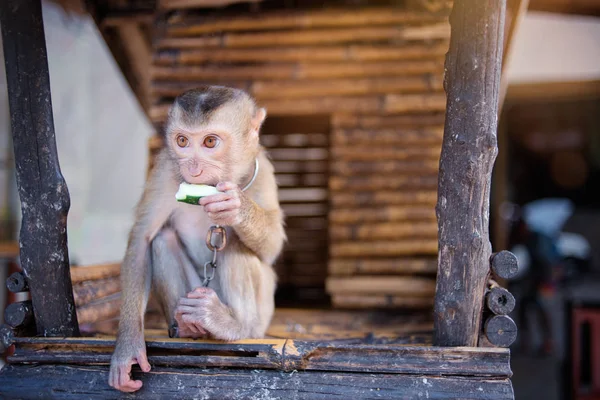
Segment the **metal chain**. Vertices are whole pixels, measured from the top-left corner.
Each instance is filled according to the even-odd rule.
[[[209,250],[213,252],[213,256],[211,261],[209,261],[204,264],[204,277],[203,286],[207,287],[210,281],[214,279],[215,273],[217,266],[217,253],[225,248],[227,241],[227,237],[225,228],[218,225],[214,225],[209,228],[206,238],[206,244]],[[220,236],[220,241],[214,241],[213,238]],[[209,276],[208,269],[209,265],[211,268],[210,274]]]

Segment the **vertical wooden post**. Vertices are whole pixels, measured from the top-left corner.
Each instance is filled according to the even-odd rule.
[[[439,232],[439,255],[434,314],[434,344],[441,346],[476,346],[480,329],[484,290],[488,275],[491,250],[489,239],[489,203],[492,169],[497,153],[497,116],[503,45],[503,37],[506,0],[455,0],[450,18],[451,28],[451,39],[449,51],[446,58],[446,73],[444,85],[447,95],[447,110],[439,173],[437,213]]]
[[[70,201],[68,189],[60,170],[55,140],[48,67],[41,4],[41,0],[3,0],[0,4],[0,14],[6,70],[18,189],[21,202],[22,220],[20,235],[20,258],[30,289],[38,334],[45,336],[71,336],[79,334],[70,276],[66,226]]]

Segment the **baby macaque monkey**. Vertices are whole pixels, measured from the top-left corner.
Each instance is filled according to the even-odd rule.
[[[144,372],[149,372],[144,336],[144,317],[151,287],[161,307],[169,325],[177,327],[178,337],[211,338],[228,341],[263,337],[273,315],[276,278],[272,265],[280,253],[286,238],[273,167],[259,141],[259,131],[267,114],[244,91],[226,87],[208,86],[185,92],[176,98],[170,110],[165,129],[166,146],[159,154],[136,211],[136,219],[130,233],[127,250],[121,267],[122,301],[116,346],[111,360],[109,385],[124,392],[134,392],[141,388],[143,382],[130,379],[131,366],[137,362]],[[227,236],[226,248],[218,252],[214,278],[204,287],[204,264],[214,258],[206,243],[207,232],[214,224],[225,228]],[[220,193],[202,197],[198,205],[177,202],[175,196],[181,182],[215,186]]]

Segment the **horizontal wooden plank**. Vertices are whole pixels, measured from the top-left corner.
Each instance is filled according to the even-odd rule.
[[[308,173],[304,174],[276,174],[276,180],[279,187],[313,187],[317,186],[326,187],[328,183],[328,176],[324,174],[319,174]]]
[[[271,148],[267,149],[268,156],[275,161],[275,165],[277,165],[277,161],[318,161],[327,160],[329,157],[329,153],[327,149],[318,147],[312,147],[308,148]]]
[[[79,283],[84,281],[93,280],[104,279],[119,276],[120,272],[120,263],[107,263],[109,264],[104,264],[84,266],[76,266],[70,268],[70,273],[73,284]]]
[[[437,238],[438,230],[437,222],[432,220],[427,222],[409,222],[411,223],[402,222],[365,223],[353,225],[340,225],[332,224],[329,230],[329,236],[332,241],[341,241],[354,240],[367,241],[383,239],[418,238]]]
[[[326,173],[329,169],[329,164],[326,159],[310,160],[279,160],[271,159],[276,173],[292,173],[296,172],[301,173]],[[319,152],[317,157],[323,157],[327,158],[329,152]],[[280,156],[284,156],[285,154],[281,152]],[[273,158],[272,154],[269,155]]]
[[[327,216],[328,208],[327,204],[311,203],[303,203],[291,204],[287,203],[281,205],[284,215],[291,216]]]
[[[158,0],[158,8],[165,10],[171,10],[193,8],[202,8],[223,7],[234,4],[243,3],[259,3],[264,0]]]
[[[391,275],[414,274],[433,274],[437,272],[437,259],[424,257],[414,258],[403,258],[375,259],[370,258],[348,259],[329,259],[328,269],[330,276],[349,275]]]
[[[514,395],[511,383],[507,378],[487,379],[467,377],[377,374],[302,372],[283,374],[278,371],[259,370],[255,371],[243,370],[199,369],[188,370],[160,367],[156,367],[148,373],[140,373],[136,366],[133,376],[137,379],[141,378],[144,384],[136,396],[149,400],[166,398],[177,399],[202,397],[220,399],[245,399],[255,397],[260,393],[271,398],[306,399],[343,397],[353,399],[373,397],[374,391],[379,399],[387,399],[427,397],[441,399],[474,398],[490,400],[513,399]],[[67,399],[102,399],[118,397],[118,393],[107,384],[108,367],[97,366],[47,365],[28,366],[24,365],[7,365],[0,374],[0,396],[7,398],[23,398],[23,393],[33,393],[40,398]]]
[[[322,133],[291,133],[289,134],[264,134],[260,135],[261,144],[262,144],[268,148],[273,147],[327,147],[329,143],[329,135]]]
[[[394,129],[344,129],[338,128],[333,130],[332,135],[332,141],[333,145],[354,145],[363,143],[373,145],[403,145],[422,146],[427,144],[437,146],[441,149],[441,141],[443,137],[444,127],[441,125],[436,127],[431,127],[411,129],[402,128]]]
[[[219,65],[161,67],[157,66],[152,67],[152,76],[154,81],[175,82],[182,82],[186,81],[196,84],[209,80],[229,81],[234,80],[306,80],[315,79],[350,78],[413,75],[420,75],[428,73],[441,74],[443,70],[443,60],[421,60],[415,61],[363,62],[359,63],[350,62],[334,63],[299,63],[295,64],[283,63],[245,66]],[[393,99],[397,102],[401,100]]]
[[[441,149],[437,146],[429,148],[411,147],[407,148],[403,148],[391,146],[384,146],[370,147],[367,152],[364,148],[358,148],[354,146],[333,146],[331,150],[331,160],[358,161],[372,161],[395,160],[431,160],[435,161],[439,160]]]
[[[250,88],[250,92],[260,101],[276,98],[294,98],[324,96],[355,95],[385,94],[394,93],[419,93],[438,92],[443,90],[441,74],[426,74],[422,75],[399,77],[376,77],[356,79],[337,79],[309,81],[258,81],[253,83]]]
[[[434,207],[437,201],[437,191],[433,190],[427,191],[390,191],[379,190],[375,191],[363,191],[356,193],[350,192],[332,192],[329,194],[331,202],[332,208],[358,208],[378,206],[409,205],[424,205]]]
[[[436,221],[435,209],[433,207],[419,206],[410,206],[393,206],[372,208],[352,209],[343,209],[335,208],[330,211],[329,218],[330,222],[334,224],[353,224],[371,222],[413,221]]]
[[[445,117],[445,112],[438,112],[414,113],[406,115],[359,115],[341,112],[343,113],[336,113],[332,118],[332,123],[334,127],[343,128],[372,129],[381,129],[390,128],[394,129],[405,128],[420,128],[426,126],[437,126],[444,125]]]
[[[437,239],[430,239],[400,239],[384,241],[383,240],[367,242],[338,242],[330,244],[329,251],[331,257],[363,257],[367,256],[380,257],[412,256],[423,255],[431,256],[438,253],[438,243]]]
[[[323,202],[327,201],[328,197],[328,192],[327,188],[323,187],[309,187],[305,188],[283,188],[278,190],[278,195],[280,203],[295,202]]]
[[[73,290],[75,305],[78,307],[92,302],[99,299],[115,294],[121,290],[121,284],[119,276],[109,278],[87,281],[76,284],[73,285]]]
[[[358,191],[367,190],[371,191],[378,190],[407,190],[411,189],[422,190],[432,190],[437,188],[438,181],[437,174],[428,174],[430,175],[412,176],[408,174],[402,175],[384,175],[370,176],[366,175],[358,176],[331,176],[329,179],[329,187],[331,191]]]
[[[169,49],[155,52],[154,64],[158,66],[179,65],[199,65],[207,63],[235,63],[262,63],[305,62],[364,62],[432,59],[443,57],[450,47],[447,40],[435,40],[425,42],[404,42],[391,45],[385,44],[359,44],[355,45],[305,46],[283,47],[275,48],[271,47],[247,49],[241,48],[230,49],[224,48],[198,49]]]
[[[435,22],[444,22],[446,18],[438,16],[432,13],[413,12],[397,7],[367,7],[353,8],[337,7],[333,8],[329,7],[321,9],[295,9],[292,13],[288,10],[265,12],[253,16],[242,15],[231,17],[209,18],[198,18],[188,17],[167,24],[164,35],[172,37],[194,36],[212,33],[243,31],[260,31],[296,28],[304,30],[308,29],[328,27],[393,25],[402,24],[419,24]]]
[[[364,175],[372,176],[381,174],[384,175],[401,174],[422,175],[430,176],[438,173],[439,169],[439,161],[434,159],[414,160],[390,160],[352,161],[334,159],[331,164],[330,171],[333,176],[344,176],[348,177]]]
[[[396,41],[449,39],[450,33],[450,27],[447,21],[413,26],[395,26],[391,27],[381,26],[356,27],[346,28],[312,29],[308,30],[298,29],[275,32],[243,33],[223,33],[212,35],[193,37],[163,37],[158,39],[156,45],[158,49],[204,48],[208,47],[235,48],[270,47],[318,45],[322,45],[346,43],[362,43],[376,41]]]
[[[397,309],[401,308],[406,309],[429,309],[433,306],[434,302],[433,296],[424,298],[386,295],[376,295],[372,294],[366,295],[343,295],[336,294],[331,297],[333,306],[337,308],[360,309],[367,309],[384,308]]]
[[[383,344],[373,344],[315,341],[269,339],[229,343],[213,341],[165,339],[161,340],[147,340],[147,351],[150,362],[156,366],[172,365],[198,367],[195,373],[206,367],[245,366],[250,369],[260,368],[284,371],[308,371],[312,370],[374,373],[492,377],[501,378],[510,376],[507,349],[418,346],[402,346]],[[114,337],[108,338],[78,340],[71,338],[53,341],[43,340],[17,340],[15,351],[8,359],[13,364],[33,362],[60,364],[96,363],[105,365],[110,362],[106,356],[111,354],[114,346]],[[349,362],[353,357],[355,362]]]
[[[358,276],[356,277],[329,277],[326,282],[326,290],[331,294],[362,294],[385,295],[401,295],[407,297],[412,297],[433,298],[435,291],[435,278],[423,277],[395,276]]]

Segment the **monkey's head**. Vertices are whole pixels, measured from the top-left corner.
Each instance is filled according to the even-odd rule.
[[[176,98],[169,112],[166,128],[166,141],[169,153],[179,167],[178,173],[183,181],[188,183],[214,185],[220,182],[229,181],[240,183],[245,176],[253,172],[254,160],[259,150],[259,131],[266,116],[265,109],[257,107],[254,101],[246,92],[237,89],[219,86],[204,86],[183,93]]]

